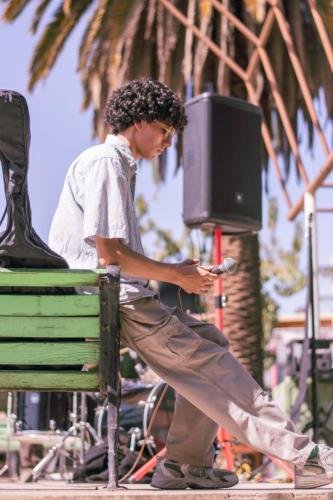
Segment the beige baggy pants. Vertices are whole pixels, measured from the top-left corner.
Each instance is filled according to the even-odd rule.
[[[149,297],[140,299],[120,306],[121,341],[131,348],[165,381],[177,392],[174,416],[167,439],[167,458],[197,466],[212,466],[214,452],[213,443],[219,425],[229,431],[243,443],[251,446],[262,452],[289,462],[295,465],[303,465],[315,444],[306,435],[302,435],[287,416],[243,368],[229,351],[227,338],[213,325],[199,321],[177,308],[171,308],[160,303],[158,299]]]

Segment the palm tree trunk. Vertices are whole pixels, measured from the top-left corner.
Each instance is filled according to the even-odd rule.
[[[257,235],[248,235],[244,236],[223,236],[222,249],[224,257],[233,257],[238,263],[238,269],[236,273],[223,279],[223,292],[228,298],[228,304],[224,311],[224,332],[229,339],[232,352],[252,376],[262,385],[263,375],[263,336],[262,313],[259,256],[259,243]]]

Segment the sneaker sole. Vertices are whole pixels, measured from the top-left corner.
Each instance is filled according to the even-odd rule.
[[[152,487],[160,489],[182,490],[183,490],[187,488],[187,485],[183,483],[176,483],[170,484],[170,481],[168,484],[167,482],[163,483],[156,484],[152,481],[150,485]]]
[[[202,485],[188,481],[179,482],[175,481],[165,480],[166,481],[151,482],[151,486],[155,488],[161,489],[178,490],[183,490],[187,488],[194,489],[219,489],[230,488],[234,486],[238,483],[238,480],[234,482],[231,482],[223,484],[217,484],[215,485],[211,483],[207,483],[206,485]]]
[[[331,481],[326,474],[320,474],[322,475],[312,476],[313,477],[307,476],[299,476],[295,475],[295,489],[307,489],[316,488],[322,486],[327,485],[331,483]]]

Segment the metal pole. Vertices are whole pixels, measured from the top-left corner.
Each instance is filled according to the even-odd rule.
[[[86,392],[81,392],[81,397],[80,410],[81,416],[79,425],[80,431],[80,456],[79,463],[82,464],[84,463],[85,455],[85,425],[87,418],[86,396]]]
[[[222,276],[220,276],[215,282],[215,325],[219,330],[223,331],[223,307],[225,307],[225,301],[222,292]],[[221,445],[228,469],[233,471],[234,467],[234,462],[230,443],[231,439],[231,434],[224,428],[220,427],[218,431],[217,437]],[[214,265],[218,265],[221,264],[222,258],[222,232],[220,227],[216,227],[214,231]]]
[[[314,325],[314,330],[312,333],[315,338],[320,338],[319,319],[319,303],[318,280],[318,262],[317,239],[317,226],[316,219],[315,196],[314,194],[307,192],[304,195],[304,205],[305,227],[305,233],[308,237],[309,245],[309,251],[311,251],[312,281],[313,293],[313,319],[311,316],[312,312],[309,309],[309,323]]]
[[[317,281],[318,275],[316,244],[315,204],[314,195],[305,192],[304,201],[306,232],[308,244],[308,281],[309,293],[308,308],[307,315],[308,319],[307,323],[308,333],[308,338],[310,339],[311,353],[311,399],[313,426],[313,440],[316,441],[318,432],[317,397],[316,349],[316,340],[318,337],[318,328],[319,324],[318,317],[318,285]]]
[[[222,275],[215,282],[215,324],[218,329],[223,330],[223,318],[222,283]],[[222,246],[221,241],[222,237],[221,228],[216,227],[214,231],[214,265],[217,265],[221,264],[222,254]]]

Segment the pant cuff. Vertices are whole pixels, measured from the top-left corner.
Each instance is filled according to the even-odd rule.
[[[206,459],[199,457],[180,455],[176,454],[171,451],[169,453],[168,449],[164,458],[175,461],[181,464],[188,464],[197,467],[212,467],[214,463],[214,459],[210,459],[206,458]]]

